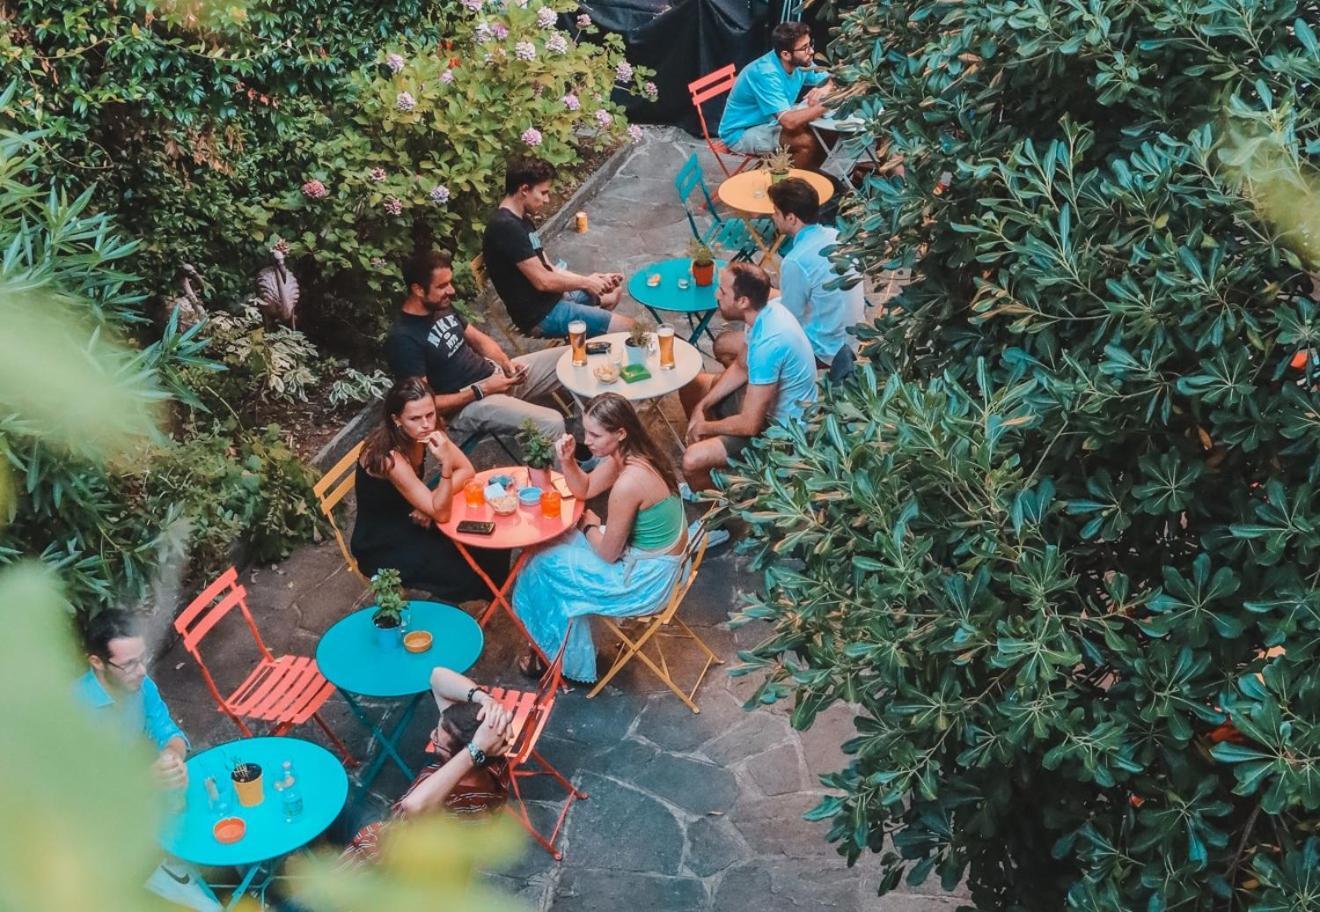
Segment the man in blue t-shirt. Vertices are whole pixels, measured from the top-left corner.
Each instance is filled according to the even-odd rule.
[[[825,115],[826,109],[820,101],[833,89],[828,73],[813,68],[814,45],[807,25],[790,21],[776,26],[771,35],[772,50],[747,65],[738,76],[725,107],[719,128],[719,138],[734,152],[766,154],[781,146],[789,148],[795,167],[806,169],[818,167],[824,159],[824,151],[808,126],[812,121]],[[804,87],[811,87],[802,106],[797,106],[798,98]]]
[[[741,321],[746,327],[746,346],[721,374],[703,372],[679,392],[689,421],[682,469],[688,484],[694,490],[713,488],[711,471],[725,466],[771,423],[787,423],[802,413],[805,406],[817,399],[815,360],[810,343],[798,322],[779,302],[768,302],[771,285],[768,275],[759,267],[747,262],[735,262],[722,270],[716,298],[721,316],[730,321]]]

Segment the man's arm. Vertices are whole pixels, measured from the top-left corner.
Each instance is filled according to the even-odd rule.
[[[180,760],[186,755],[189,743],[183,731],[172,718],[154,682],[149,677],[143,681],[142,690],[145,731],[159,751],[169,750],[178,754]]]
[[[778,394],[778,384],[748,384],[740,411],[729,417],[707,422],[704,427],[709,436],[721,435],[753,437],[761,433],[768,424],[768,416]]]
[[[783,262],[781,268],[781,284],[780,295],[783,306],[796,318],[800,325],[805,326],[809,301],[808,286],[805,274],[800,264],[790,259]]]
[[[533,256],[516,263],[517,267],[537,291],[560,293],[578,290],[583,290],[599,296],[608,292],[612,286],[611,281],[599,274],[583,275],[567,270],[557,270],[547,267],[539,256]]]
[[[787,131],[797,131],[803,129],[813,121],[825,115],[826,109],[824,105],[817,103],[807,105],[803,107],[793,108],[780,112],[777,116],[780,126]]]
[[[695,407],[690,418],[686,437],[688,444],[714,436],[718,432],[711,429],[715,423],[707,417],[708,409],[722,400],[747,382],[748,376],[744,353],[726,368]]]
[[[509,357],[493,338],[469,323],[465,329],[465,339],[478,354],[496,363],[507,374],[513,373],[513,366]]]

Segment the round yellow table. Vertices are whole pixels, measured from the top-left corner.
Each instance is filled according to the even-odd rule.
[[[717,189],[718,198],[730,207],[752,215],[767,216],[773,213],[773,204],[767,192],[770,182],[770,172],[763,167],[737,174],[723,181]],[[816,188],[822,205],[834,195],[834,186],[828,178],[820,173],[799,169],[790,169],[788,176],[803,179]]]

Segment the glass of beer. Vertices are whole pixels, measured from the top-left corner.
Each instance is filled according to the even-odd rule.
[[[473,509],[482,507],[485,503],[484,486],[482,482],[476,479],[468,480],[464,488],[465,501],[468,508]]]
[[[658,326],[656,334],[659,356],[659,366],[663,369],[671,369],[675,368],[674,343],[675,331],[672,325],[666,323]]]
[[[569,340],[572,350],[572,365],[577,366],[583,366],[587,365],[586,342],[586,323],[581,320],[573,320],[568,325]]]
[[[562,497],[558,490],[550,489],[542,492],[540,502],[542,516],[546,518],[560,518],[561,514]]]

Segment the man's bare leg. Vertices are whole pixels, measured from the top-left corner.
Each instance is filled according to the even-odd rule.
[[[808,126],[795,130],[782,129],[780,133],[780,143],[788,148],[796,168],[807,170],[816,170],[825,161],[825,152]]]
[[[690,487],[695,491],[713,489],[714,485],[711,475],[712,470],[727,466],[729,458],[721,438],[717,436],[689,445],[683,454],[682,472]]]

